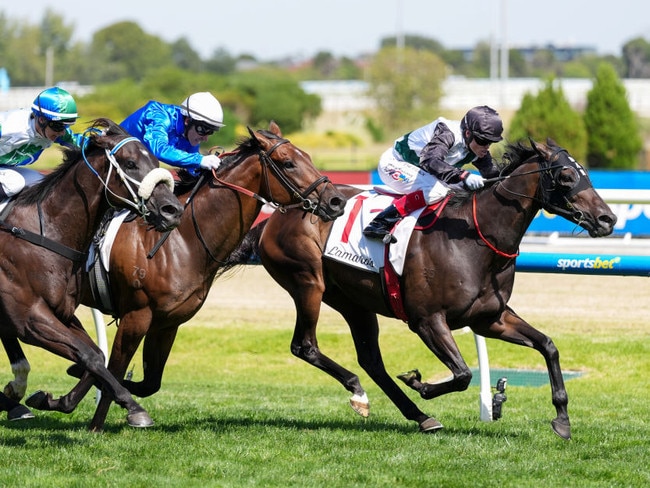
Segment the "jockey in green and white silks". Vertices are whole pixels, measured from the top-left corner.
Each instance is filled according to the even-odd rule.
[[[26,186],[38,181],[41,177],[40,172],[22,167],[32,164],[39,158],[43,151],[55,143],[68,147],[80,144],[81,136],[74,134],[69,127],[78,119],[76,103],[68,92],[58,87],[43,90],[34,100],[31,109],[19,109],[0,113],[0,200],[18,193]]]
[[[379,176],[383,183],[399,194],[404,195],[375,217],[364,231],[364,235],[369,238],[389,241],[394,240],[390,235],[391,228],[402,218],[415,210],[439,201],[447,195],[450,187],[456,186],[475,191],[483,186],[483,179],[498,175],[498,170],[489,152],[489,145],[502,139],[503,126],[498,113],[490,107],[480,106],[469,110],[461,121],[452,121],[441,117],[426,125],[406,134],[395,141],[394,145],[382,154],[378,167]],[[470,162],[481,172],[480,176],[461,168]]]

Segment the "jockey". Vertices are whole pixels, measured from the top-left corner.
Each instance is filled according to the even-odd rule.
[[[188,96],[179,106],[157,102],[152,100],[126,118],[120,125],[128,132],[142,141],[159,160],[170,165],[184,168],[195,174],[200,169],[217,169],[221,161],[217,155],[200,155],[200,143],[207,141],[208,137],[223,127],[223,110],[217,99],[210,92],[199,92]]]
[[[79,145],[79,136],[73,134],[70,127],[78,118],[76,102],[68,92],[58,87],[51,87],[38,94],[31,107],[31,111],[27,109],[19,109],[0,113],[0,200],[18,193],[27,185],[33,184],[42,177],[38,171],[17,167],[34,163],[46,149],[55,143],[68,147]]]
[[[488,106],[478,106],[469,110],[461,121],[452,121],[441,117],[426,125],[406,134],[395,141],[394,145],[382,154],[378,167],[379,176],[384,184],[403,196],[377,215],[364,230],[363,234],[368,238],[381,240],[387,243],[396,239],[389,232],[396,223],[411,212],[441,200],[449,193],[451,187],[463,187],[470,190],[476,190],[484,186],[483,179],[498,175],[498,169],[489,152],[490,145],[502,139],[503,125],[498,113]],[[481,176],[460,169],[467,163],[471,163],[480,170]]]

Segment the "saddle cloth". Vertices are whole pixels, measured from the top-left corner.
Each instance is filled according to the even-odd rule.
[[[379,273],[385,263],[385,246],[381,241],[368,239],[363,235],[362,231],[376,215],[390,205],[400,195],[384,193],[382,186],[376,189],[365,191],[349,199],[346,205],[345,214],[335,220],[325,245],[324,256],[357,268]],[[389,245],[388,258],[396,273],[401,276],[409,240],[418,218],[424,209],[418,209],[401,220],[392,231],[398,242]]]

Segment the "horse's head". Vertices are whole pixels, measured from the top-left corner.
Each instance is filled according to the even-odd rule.
[[[593,187],[586,169],[580,164],[564,149],[557,146],[550,138],[545,146],[531,141],[533,147],[540,157],[541,174],[540,189],[543,208],[551,213],[559,215],[579,225],[588,231],[591,237],[600,237],[612,234],[617,218]]]
[[[282,136],[280,129],[275,122],[271,122],[268,130],[253,131],[249,128],[252,143],[256,146],[262,167],[265,180],[264,184],[268,192],[267,199],[279,206],[278,211],[290,207],[300,207],[309,212],[313,213],[326,221],[333,220],[343,214],[346,201],[345,197],[331,184],[330,180],[316,169],[309,155],[292,144]]]
[[[138,139],[131,137],[117,125],[107,119],[97,119],[87,133],[87,143],[82,151],[87,164],[103,183],[106,196],[111,205],[121,208],[130,207],[136,211],[158,231],[170,230],[179,225],[183,207],[173,193],[174,182],[170,172],[159,167],[159,161]],[[94,148],[103,150],[103,157],[93,158],[85,155],[92,153]]]

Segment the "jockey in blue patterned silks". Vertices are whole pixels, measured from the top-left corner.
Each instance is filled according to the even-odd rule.
[[[208,92],[199,92],[189,96],[179,105],[165,104],[152,100],[126,118],[120,125],[133,136],[141,140],[159,160],[170,165],[184,168],[195,174],[201,169],[217,169],[220,163],[219,157],[215,155],[202,155],[199,151],[201,143],[207,141],[208,137],[223,127],[223,110],[217,99]]]
[[[43,176],[38,171],[21,167],[33,163],[39,158],[43,151],[55,143],[68,147],[80,144],[81,136],[74,134],[70,128],[78,118],[76,102],[68,92],[58,87],[51,87],[39,93],[30,109],[18,109],[0,113],[0,200],[18,193],[27,185],[33,184]]]
[[[498,170],[488,150],[492,143],[502,140],[503,125],[498,113],[488,106],[478,106],[469,110],[461,121],[452,121],[441,117],[426,125],[406,134],[395,141],[394,145],[382,154],[378,167],[379,178],[395,192],[403,196],[377,215],[362,232],[366,237],[386,242],[395,241],[390,231],[398,221],[413,211],[442,200],[454,185],[476,191],[484,185],[483,179],[498,175]],[[481,177],[461,168],[470,162],[480,171]]]

